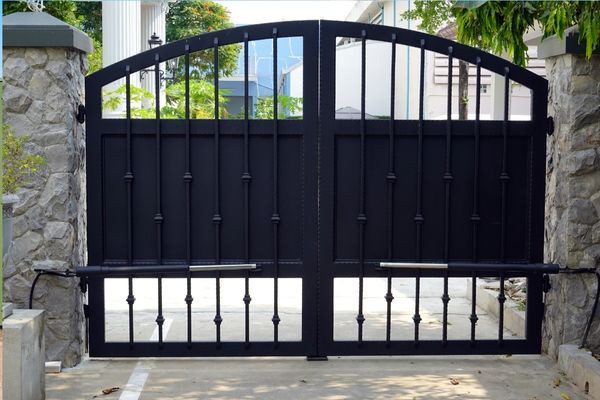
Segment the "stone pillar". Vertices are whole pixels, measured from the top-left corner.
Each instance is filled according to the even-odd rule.
[[[4,262],[4,301],[13,302],[17,308],[27,308],[30,289],[35,275],[34,268],[63,270],[86,264],[86,248],[85,135],[84,126],[76,121],[77,106],[84,103],[84,78],[88,67],[86,54],[92,50],[91,40],[82,32],[45,13],[23,12],[3,17],[4,107],[4,122],[10,124],[17,135],[30,135],[27,151],[43,155],[46,161],[40,172],[17,192],[20,199],[14,209],[13,242]],[[83,297],[78,285],[78,279],[42,276],[37,284],[33,299],[33,308],[46,310],[45,328],[46,360],[61,360],[65,366],[72,366],[79,362],[84,350],[84,334]]]
[[[545,260],[573,269],[600,267],[600,55],[593,55],[590,60],[585,58],[575,36],[569,36],[563,43],[554,38],[543,42],[539,48],[540,57],[546,58],[546,69],[549,82],[549,114],[553,117],[555,126],[553,135],[548,138],[547,149],[546,223],[545,232]],[[584,333],[586,321],[590,314],[596,289],[596,280],[592,273],[567,275],[563,274],[551,277],[551,289],[548,294],[544,325],[544,350],[555,359],[558,354],[558,346],[565,343],[580,343]],[[597,313],[588,338],[588,347],[596,352],[600,352],[600,313]]]

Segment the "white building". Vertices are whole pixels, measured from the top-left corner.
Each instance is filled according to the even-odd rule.
[[[389,117],[390,111],[389,97],[391,80],[391,44],[384,42],[380,42],[366,39],[366,113],[376,117]],[[354,38],[339,38],[336,54],[336,110],[348,110],[355,109],[359,114],[361,101],[361,40]],[[396,56],[395,119],[417,119],[419,110],[420,62],[420,49],[397,45]],[[366,1],[361,0],[356,2],[345,21],[387,25],[418,31],[419,22],[403,19],[402,14],[413,7],[414,0],[378,0]],[[447,56],[427,51],[425,59],[424,114],[426,119],[446,119],[448,70],[448,60]],[[481,119],[499,119],[503,118],[504,92],[504,77],[482,70]],[[530,111],[530,94],[528,89],[513,83],[510,95],[510,119],[528,119]],[[294,97],[293,87],[302,87],[302,64],[300,63],[284,72],[279,90]],[[536,39],[529,39],[529,60],[528,69],[540,75],[545,76],[544,62],[536,58],[537,51]],[[469,69],[469,91],[468,110],[470,119],[475,117],[476,67],[472,64]],[[458,59],[453,61],[452,78],[452,110],[453,118],[458,118]],[[455,39],[454,29],[441,30],[439,35],[450,39]],[[530,32],[529,37],[540,36]]]
[[[389,98],[391,79],[391,47],[389,43],[367,40],[366,47],[366,108],[365,112],[377,117],[390,117],[390,103]],[[351,107],[360,110],[361,44],[357,39],[340,38],[338,47],[336,51],[336,110],[347,107]],[[420,60],[420,50],[403,46],[396,46],[396,62],[395,119],[418,118],[419,83],[418,77]],[[401,15],[412,7],[413,0],[385,0],[383,1],[357,1],[346,17],[346,21],[386,25],[408,29],[416,29],[414,22],[409,20],[402,20]]]
[[[168,11],[168,0],[130,0],[128,1],[102,1],[102,21],[103,67],[107,66],[137,54],[150,48],[148,41],[154,33],[165,43],[166,39],[166,15]],[[146,89],[154,94],[154,73],[151,72],[143,75],[139,73],[132,74],[130,78],[131,84]],[[106,89],[111,91],[124,83],[123,78],[109,85]],[[123,110],[116,110],[115,115],[121,115]],[[164,105],[164,90],[162,90],[162,99]],[[164,65],[160,68],[164,70]]]
[[[367,40],[367,87],[366,112],[378,116],[389,116],[389,97],[384,95],[389,93],[391,49],[389,45]],[[420,49],[398,46],[396,50],[396,118],[418,118]],[[346,40],[337,50],[336,110],[345,105],[360,109],[360,43],[354,40]],[[419,29],[419,21],[404,20],[401,14],[413,7],[413,0],[383,0],[379,1],[358,1],[345,19],[349,21],[386,25],[415,30]],[[424,112],[427,119],[446,118],[447,108],[448,57],[431,52],[426,52],[425,67],[425,86]],[[501,119],[503,115],[504,77],[482,70],[481,119]],[[510,97],[510,119],[528,119],[530,114],[530,94],[528,89],[512,83]],[[545,76],[544,61],[536,59],[539,35],[531,31],[526,38],[529,48],[529,62],[527,68],[541,76]],[[469,99],[468,103],[469,117],[475,119],[476,69],[472,64],[469,69]],[[452,110],[453,118],[458,118],[458,59],[453,61],[452,80]],[[440,31],[440,35],[452,40],[456,38],[453,28]]]

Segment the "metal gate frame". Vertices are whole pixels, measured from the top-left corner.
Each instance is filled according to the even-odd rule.
[[[328,355],[463,354],[537,353],[541,352],[541,333],[543,274],[557,272],[557,265],[543,265],[543,245],[547,80],[488,53],[427,34],[384,26],[332,21],[297,21],[246,26],[205,34],[160,46],[102,69],[86,78],[88,227],[89,266],[78,268],[78,274],[89,287],[89,350],[92,357],[305,355],[312,359],[324,359]],[[214,120],[191,120],[187,98],[185,120],[160,120],[160,101],[156,100],[156,120],[132,120],[129,89],[126,95],[126,120],[102,118],[102,86],[123,78],[129,86],[131,74],[154,66],[156,88],[160,88],[159,65],[166,60],[183,55],[188,66],[190,53],[213,48],[214,64],[218,67],[218,46],[241,43],[247,61],[249,40],[273,39],[275,60],[277,37],[303,36],[303,120],[250,120],[247,110],[243,121],[220,120],[217,103]],[[419,120],[365,120],[366,40],[388,42],[392,48],[391,71],[395,71],[395,44],[421,48]],[[477,65],[477,108],[475,121],[452,121],[450,100],[447,121],[425,120],[423,111],[424,51],[436,52]],[[476,339],[476,309],[472,307],[470,340],[447,339],[448,277],[500,277],[500,320],[497,340]],[[302,195],[301,220],[301,258],[294,261],[280,259],[280,224],[289,223],[279,209],[281,158],[280,139],[300,135]],[[197,179],[192,173],[197,138],[212,139],[214,201],[211,222],[214,230],[214,258],[196,258],[193,217],[199,207],[193,196]],[[335,49],[337,37],[352,37],[362,41],[361,120],[335,120]],[[505,97],[505,113],[503,121],[479,121],[481,67],[504,76],[506,89],[512,80],[532,89],[531,121],[509,121],[507,93]],[[233,244],[220,231],[228,222],[221,212],[223,175],[224,140],[240,140],[241,178],[236,187],[243,223],[238,235],[243,241],[243,257],[221,257],[221,250]],[[272,184],[265,198],[272,202],[268,235],[272,235],[272,255],[267,259],[254,259],[251,239],[253,163],[258,157],[272,157]],[[191,328],[191,280],[196,277],[215,277],[217,287],[216,342],[194,342]],[[220,342],[219,281],[230,277],[245,278],[245,341]],[[249,336],[249,302],[248,278],[275,277],[273,342],[253,342]],[[171,277],[187,278],[187,342],[162,341],[162,280]],[[302,277],[302,341],[296,342],[278,341],[277,277]],[[129,342],[107,342],[105,337],[104,278],[129,277]],[[357,341],[333,340],[333,304],[334,278],[354,277],[359,279],[359,307],[357,311]],[[157,343],[135,341],[133,276],[158,278],[157,324],[160,338]],[[388,278],[386,340],[363,341],[363,281],[370,277]],[[419,287],[423,278],[444,277],[443,330],[441,340],[419,340]],[[528,277],[526,339],[503,340],[504,280],[515,275]],[[416,279],[415,337],[392,341],[392,278]],[[499,140],[502,148],[482,155],[501,159],[496,177],[500,208],[481,216],[478,204],[483,178],[493,179],[481,165],[480,146]],[[185,160],[179,177],[170,169],[167,176],[177,178],[181,207],[174,219],[184,221],[176,232],[169,225],[169,212],[163,213],[165,176],[164,158]],[[396,195],[398,183],[410,175],[408,192],[416,197],[412,233],[395,234],[394,215],[408,208]],[[470,193],[452,191],[454,179],[461,180],[452,170],[455,154],[473,159]],[[367,190],[373,174],[367,165],[373,154],[366,151],[367,144],[385,150],[379,158],[388,160],[388,167],[374,190]],[[337,187],[348,182],[356,213],[351,222],[340,217]],[[336,165],[344,148],[359,155],[358,178],[344,175]],[[142,246],[155,246],[154,257],[142,257],[135,233],[149,224],[155,226],[154,237]],[[410,141],[417,160],[409,170],[399,171],[397,164],[404,147],[397,147],[400,141]],[[369,206],[375,198],[386,202],[386,223],[369,224]],[[438,170],[425,162],[433,149],[443,148],[445,163],[437,182],[429,176]],[[474,202],[467,226],[452,218],[457,196],[461,202]],[[429,191],[443,193],[443,213],[436,219],[425,194]],[[340,252],[340,230],[352,232],[358,254],[346,258],[338,256],[350,248],[347,236]],[[139,169],[135,147],[154,154],[151,166]],[[366,243],[371,234],[387,245],[384,252],[373,256]],[[269,150],[250,151],[251,143],[265,136],[273,139]],[[155,213],[143,223],[133,217],[143,207],[155,208]],[[514,173],[514,150],[525,156],[527,167]],[[515,197],[510,179],[525,185],[525,199]],[[463,244],[451,239],[458,233],[469,241],[472,251],[465,257]],[[526,240],[520,251],[513,251],[510,235]],[[391,74],[390,106],[394,116],[395,72]],[[139,181],[155,195],[140,198]],[[433,230],[443,232],[442,241],[423,236]],[[248,68],[245,62],[245,102],[248,106]],[[495,250],[483,245],[492,238],[499,239]],[[173,240],[185,244],[174,251]],[[402,242],[415,244],[409,252]],[[443,145],[431,145],[437,136]],[[276,60],[272,70],[277,80]],[[449,83],[453,75],[449,62]]]
[[[540,353],[543,310],[543,273],[556,273],[559,266],[543,264],[543,244],[547,107],[547,80],[496,56],[449,40],[419,32],[384,26],[321,20],[320,43],[320,192],[321,216],[335,216],[338,208],[336,184],[353,177],[337,173],[336,164],[344,138],[353,136],[360,140],[358,186],[351,201],[358,205],[354,220],[347,219],[342,228],[331,218],[320,218],[320,278],[320,320],[319,353],[341,355],[399,355]],[[421,49],[419,120],[365,120],[367,39],[391,44],[391,71],[395,71],[395,44]],[[424,115],[425,50],[448,56],[448,99],[452,93],[452,57],[477,66],[476,120],[460,121],[451,119],[452,103],[448,100],[446,120],[427,120]],[[450,341],[447,336],[448,277],[472,277],[472,299],[476,298],[475,277],[499,277],[502,284],[498,298],[500,306],[498,338],[493,340],[476,339],[477,314],[474,306],[470,317],[471,339]],[[361,41],[361,120],[335,120],[335,50],[336,42],[341,36]],[[333,341],[333,281],[340,277],[359,277],[359,306],[357,312],[357,337],[355,341]],[[387,337],[379,341],[363,341],[363,280],[368,277],[388,277],[388,292],[381,295],[387,302]],[[391,282],[394,277],[414,278],[416,282],[416,300],[414,317],[414,338],[391,340]],[[428,277],[444,278],[442,337],[438,340],[420,340],[419,335],[419,293],[421,280]],[[516,276],[527,277],[526,339],[506,341],[503,336],[504,280]],[[526,189],[529,193],[525,209],[509,208],[508,199],[510,192],[509,151],[515,148],[512,137],[525,137],[529,159]],[[411,209],[414,249],[397,254],[398,241],[410,238],[394,238],[394,212],[398,212],[397,188],[402,176],[415,174],[416,184],[407,188],[416,204]],[[502,121],[480,121],[480,81],[482,68],[505,77],[504,116]],[[483,249],[481,243],[490,235],[484,235],[480,187],[484,178],[497,181],[501,205],[496,212],[500,232],[495,251]],[[387,226],[381,226],[382,235],[378,237],[387,246],[383,254],[373,260],[366,255],[366,240],[369,217],[365,204],[374,197],[386,211]],[[509,86],[511,80],[531,89],[531,121],[509,121]],[[379,192],[366,190],[367,180],[366,161],[374,156],[364,149],[377,136],[388,141],[385,151],[376,154],[387,162],[379,177]],[[501,159],[495,176],[484,175],[481,160],[485,155],[480,147],[489,136],[502,137]],[[523,218],[526,247],[521,257],[509,256],[509,227],[509,210],[511,220]],[[466,196],[451,189],[460,176],[453,172],[457,157],[473,165],[472,193]],[[341,232],[352,229],[352,223],[356,227],[358,254],[349,260],[339,256],[336,241]],[[413,150],[417,155],[413,170],[398,170],[398,140],[414,137]],[[452,219],[451,203],[462,202],[472,205],[472,213],[457,233],[451,229],[457,218]],[[439,154],[444,161],[443,168],[434,169],[427,151],[427,140],[437,137],[444,141],[443,151]],[[424,204],[425,193],[435,189],[440,195],[439,207],[444,210],[440,218],[430,218]],[[458,255],[451,237],[458,234],[472,242],[471,252]],[[444,232],[438,252],[424,246],[432,231]],[[474,149],[468,153],[452,142],[462,137],[473,137]],[[390,93],[382,94],[390,99],[390,111],[394,114],[395,85],[391,84]],[[432,181],[433,173],[439,173],[437,180]],[[395,82],[395,72],[391,72],[391,82]]]

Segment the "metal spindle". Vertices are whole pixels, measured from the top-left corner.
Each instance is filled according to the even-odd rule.
[[[479,167],[480,135],[480,122],[481,88],[481,60],[479,56],[476,59],[476,92],[475,113],[474,136],[474,166],[473,189],[473,209],[471,217],[472,227],[472,261],[475,263],[478,259],[478,230],[480,221],[479,208]],[[476,309],[476,297],[477,273],[473,271],[472,276],[471,289],[472,293],[471,298],[471,314],[469,318],[471,325],[471,344],[475,345],[476,324],[478,320]]]
[[[421,273],[420,269],[416,271],[415,286],[415,312],[413,316],[414,326],[414,341],[416,347],[419,342],[419,325],[422,320],[420,313],[420,293]]]
[[[215,101],[214,120],[214,189],[214,212],[212,220],[215,228],[215,264],[221,264],[221,250],[220,241],[221,235],[220,230],[222,219],[220,212],[220,134],[219,111],[219,91],[218,68],[219,64],[218,49],[218,38],[214,38],[214,43],[214,97]],[[214,320],[216,332],[216,342],[218,348],[221,344],[221,324],[223,320],[220,311],[220,286],[221,272],[218,272],[215,283],[216,287],[216,308]]]
[[[358,326],[358,344],[362,346],[363,336],[363,326],[365,319],[363,312],[364,282],[364,263],[365,259],[364,252],[365,240],[364,242],[366,220],[365,207],[365,138],[366,131],[365,110],[366,84],[366,31],[362,30],[362,37],[361,64],[361,123],[360,146],[360,174],[359,213],[357,219],[359,226],[359,260],[360,264],[359,281],[359,297],[358,312],[356,319]]]
[[[506,259],[506,231],[507,209],[507,186],[510,178],[507,172],[508,133],[509,105],[509,67],[505,67],[504,84],[504,105],[503,128],[502,168],[502,170],[499,178],[501,185],[501,227],[500,250],[500,256],[503,263]]]
[[[277,90],[274,90],[273,107],[273,199],[273,212],[271,217],[271,221],[273,228],[273,252],[274,274],[274,311],[272,319],[274,334],[274,343],[276,347],[279,341],[278,332],[278,327],[281,320],[278,313],[278,287],[279,265],[279,234],[278,229],[280,221],[278,202],[278,103]],[[278,71],[277,56],[278,58],[277,37],[278,31],[275,27],[273,30],[273,77],[274,87],[277,88]]]
[[[157,263],[162,265],[162,228],[163,218],[161,208],[161,133],[160,110],[160,57],[156,53],[155,58],[155,107],[156,129],[155,137],[156,143],[156,163],[157,167],[156,172],[156,213],[154,217],[157,231]],[[158,277],[158,314],[156,320],[158,328],[159,343],[162,344],[164,318],[162,314],[162,276]]]
[[[499,305],[499,318],[498,337],[499,343],[501,346],[503,342],[504,326],[504,304],[506,300],[505,291],[505,274],[501,272],[500,279],[500,289],[499,293],[497,297]]]
[[[190,132],[190,100],[189,77],[189,46],[187,43],[185,46],[185,127],[185,144],[186,148],[185,155],[185,172],[183,178],[185,184],[186,196],[186,261],[189,266],[191,263],[191,187],[192,179],[190,159],[191,157]],[[191,272],[187,276],[186,287],[187,291],[185,299],[187,307],[187,339],[188,347],[191,347],[192,339],[192,309],[191,307],[193,300],[191,293]]]
[[[132,265],[133,255],[133,224],[132,201],[132,189],[133,177],[131,157],[132,152],[131,129],[131,104],[130,81],[130,67],[128,64],[125,69],[126,71],[126,124],[127,128],[126,135],[126,171],[124,176],[124,180],[126,185],[127,197],[127,260],[129,265]],[[133,347],[134,337],[133,310],[133,305],[135,301],[133,294],[133,280],[131,276],[128,279],[128,295],[126,299],[128,304],[129,334],[129,344]]]
[[[425,57],[425,40],[421,38],[420,46],[421,50],[420,55],[420,77],[419,100],[419,119],[418,128],[417,161],[417,187],[416,214],[414,218],[416,226],[416,258],[419,263],[421,261],[422,243],[422,226],[424,222],[424,218],[422,212],[422,166],[424,110],[424,79]],[[418,344],[419,336],[419,325],[422,319],[419,312],[420,294],[420,284],[421,272],[419,270],[415,279],[415,312],[413,317],[414,325],[414,335],[415,345]]]
[[[163,342],[163,325],[165,320],[162,314],[162,278],[163,280],[162,273],[158,279],[158,314],[156,320],[158,327],[158,335],[159,345],[162,346]]]
[[[476,63],[476,89],[475,118],[476,118],[474,126],[474,166],[473,189],[473,209],[471,217],[472,227],[472,241],[473,245],[472,250],[472,258],[473,262],[476,262],[478,258],[478,230],[480,221],[479,208],[479,168],[480,158],[479,154],[480,150],[480,120],[481,86],[481,59],[477,56]]]
[[[453,49],[450,45],[448,48],[448,74],[447,97],[447,111],[446,134],[446,148],[445,171],[443,176],[443,180],[445,188],[444,228],[444,257],[447,263],[449,259],[449,240],[450,218],[451,184],[453,180],[453,176],[451,171],[452,129],[452,81],[453,75],[452,71],[453,57]],[[448,303],[450,299],[448,292],[448,272],[445,271],[443,281],[444,292],[441,298],[443,303],[442,341],[445,346],[447,342],[448,310]]]
[[[394,170],[395,146],[394,138],[395,132],[395,86],[396,50],[396,36],[395,32],[392,36],[391,63],[391,78],[390,101],[389,149],[388,172],[386,176],[387,186],[387,210],[388,214],[387,237],[388,241],[387,252],[388,261],[392,261],[393,257],[393,216],[394,184],[396,180],[396,175]],[[391,341],[391,305],[394,298],[392,291],[392,270],[388,269],[387,290],[385,297],[387,303],[386,322],[386,344],[390,347]]]
[[[126,300],[128,304],[128,308],[129,316],[128,314],[129,324],[129,344],[131,348],[133,346],[134,338],[134,330],[133,309],[133,305],[136,299],[133,294],[133,277],[129,275],[128,280],[128,289],[129,291]]]
[[[132,202],[132,185],[133,181],[132,162],[131,158],[132,152],[131,123],[131,106],[130,83],[130,68],[128,64],[126,67],[126,116],[127,120],[126,124],[127,128],[126,135],[126,171],[124,175],[124,181],[126,185],[127,199],[127,259],[128,265],[132,265],[133,253],[133,225]]]
[[[160,59],[159,54],[155,54],[155,109],[156,129],[155,133],[156,149],[156,212],[154,219],[156,225],[157,245],[157,263],[162,265],[162,228],[163,218],[161,210],[161,132],[160,109]]]
[[[471,294],[471,314],[469,318],[471,325],[471,334],[470,336],[471,344],[474,345],[475,341],[476,324],[478,320],[478,317],[476,311],[476,298],[477,294],[476,291],[477,273],[472,271]]]
[[[243,205],[244,215],[244,246],[245,262],[249,263],[250,259],[249,254],[249,185],[252,178],[249,172],[249,108],[248,57],[248,34],[246,31],[244,34],[244,153],[243,158],[244,166],[244,170],[241,178],[244,186],[244,201]],[[249,306],[251,299],[249,292],[249,283],[250,271],[245,278],[245,293],[243,300],[245,307],[245,344],[249,347]]]

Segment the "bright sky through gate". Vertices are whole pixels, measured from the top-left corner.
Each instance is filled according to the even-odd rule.
[[[243,25],[279,21],[316,19],[344,20],[347,15],[357,1],[353,0],[270,0],[265,1],[243,0],[217,0],[216,2],[221,4],[229,9],[232,22],[236,25]]]

